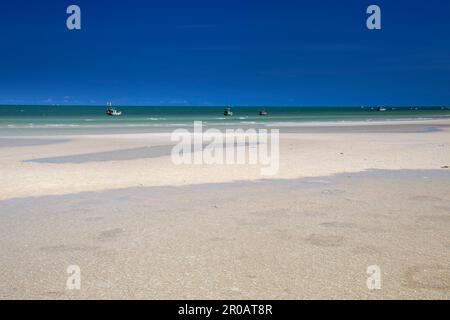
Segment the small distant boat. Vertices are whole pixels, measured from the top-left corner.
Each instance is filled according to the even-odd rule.
[[[121,116],[122,114],[122,112],[117,110],[113,108],[112,107],[112,103],[110,102],[108,102],[108,109],[106,111],[106,115],[111,116]]]
[[[233,116],[233,113],[230,107],[226,108],[225,108],[224,112],[224,116]]]
[[[267,116],[268,114],[269,113],[265,110],[263,110],[259,112],[259,115],[262,116]]]
[[[107,109],[106,114],[109,116],[121,116],[122,114],[122,112],[112,108],[108,108],[110,109]]]
[[[379,107],[378,106],[377,111],[382,112],[387,111],[387,109],[383,107]]]

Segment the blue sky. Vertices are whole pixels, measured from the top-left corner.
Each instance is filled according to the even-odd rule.
[[[110,100],[119,105],[322,105],[450,105],[450,2],[445,0],[413,1],[398,0],[380,1],[348,0],[336,1],[196,0],[139,1],[135,0],[72,0],[0,1],[0,104],[104,104]],[[372,32],[366,28],[366,7],[371,4],[380,5],[382,12],[382,30]],[[80,5],[82,13],[82,31],[69,31],[66,27],[66,7],[71,4]]]

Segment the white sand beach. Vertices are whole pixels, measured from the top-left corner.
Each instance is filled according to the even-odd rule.
[[[260,175],[260,166],[246,165],[176,165],[171,161],[170,152],[175,143],[170,141],[170,133],[154,133],[62,136],[8,137],[4,147],[0,148],[0,167],[3,183],[9,187],[0,192],[0,200],[22,197],[66,194],[132,187],[155,186],[176,186],[196,184],[256,180],[268,178]],[[377,124],[367,125],[358,121],[352,128],[348,123],[336,123],[334,129],[329,130],[330,124],[318,125],[313,129],[323,132],[282,133],[280,141],[280,171],[270,179],[289,179],[324,176],[342,173],[359,172],[371,169],[383,169],[390,170],[411,169],[436,170],[449,164],[449,129],[450,120],[421,121],[379,123],[382,129],[377,131]],[[439,126],[443,124],[442,131],[426,132],[426,128]],[[409,130],[404,131],[396,129],[403,127]],[[306,128],[312,125],[306,124]]]
[[[208,299],[309,299],[313,298],[450,299],[450,120],[416,120],[414,121],[320,125],[288,128],[280,134],[280,171],[274,176],[261,176],[259,165],[174,165],[169,155],[173,146],[168,132],[117,134],[0,136],[0,298],[77,299],[83,298]],[[82,273],[82,289],[73,291],[65,289],[68,265],[79,265]],[[378,265],[383,273],[381,290],[369,290],[366,285],[367,266]]]

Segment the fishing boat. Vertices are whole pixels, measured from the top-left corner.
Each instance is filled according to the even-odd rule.
[[[224,116],[233,116],[233,113],[230,107],[226,107],[228,108],[225,108],[224,112]]]
[[[107,109],[106,114],[109,116],[121,116],[122,114],[122,112],[112,108],[108,108],[110,109]]]
[[[268,114],[269,113],[265,110],[263,110],[259,112],[259,115],[262,116],[267,116]]]
[[[108,109],[106,111],[106,115],[111,116],[121,116],[122,114],[122,112],[117,110],[112,107],[112,103],[110,102],[108,102]]]

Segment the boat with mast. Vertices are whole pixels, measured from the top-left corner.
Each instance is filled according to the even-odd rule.
[[[120,116],[122,115],[122,111],[119,111],[112,107],[112,102],[108,102],[107,104],[108,108],[106,111],[106,115],[111,116]]]
[[[231,107],[226,107],[228,108],[225,108],[224,112],[224,116],[233,116],[233,111],[232,113]]]

